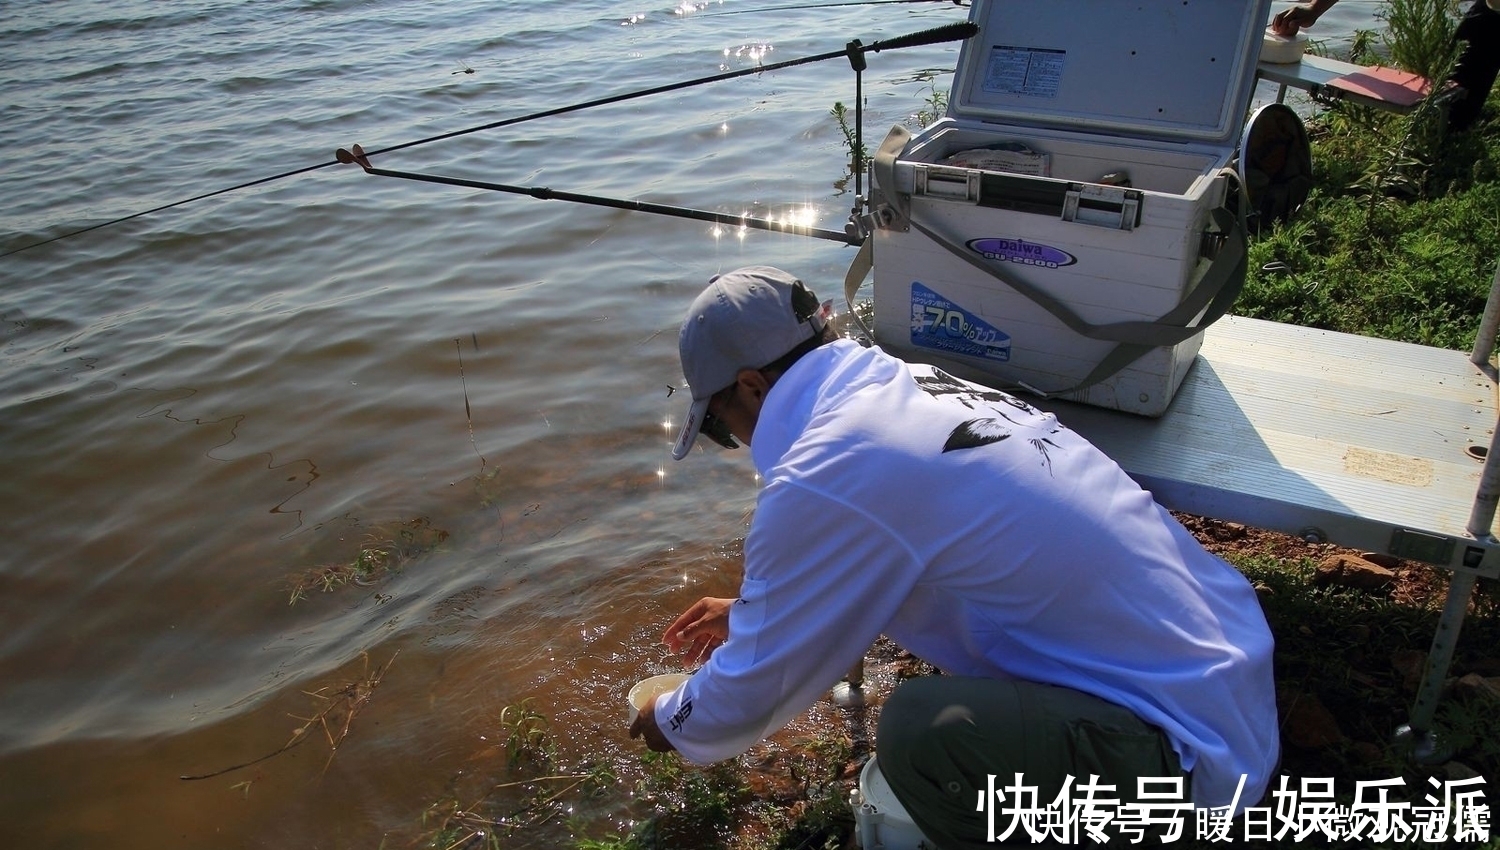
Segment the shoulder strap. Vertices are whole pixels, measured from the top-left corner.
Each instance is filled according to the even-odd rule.
[[[992,261],[964,248],[961,242],[941,232],[937,226],[910,219],[910,225],[964,261],[1000,281],[1040,306],[1074,332],[1086,338],[1156,347],[1177,344],[1201,331],[1224,314],[1236,299],[1244,281],[1247,258],[1245,231],[1234,215],[1221,206],[1210,213],[1215,226],[1224,238],[1224,242],[1189,294],[1171,310],[1155,320],[1091,324],[1049,293],[1012,274],[1003,262]],[[1195,322],[1200,313],[1204,316]]]

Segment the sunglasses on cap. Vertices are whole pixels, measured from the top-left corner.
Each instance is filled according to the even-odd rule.
[[[706,436],[725,449],[737,449],[739,446],[726,423],[713,415],[706,413],[699,432]]]
[[[705,409],[699,433],[708,437],[720,446],[726,449],[737,449],[739,446],[726,422]],[[734,389],[732,385],[714,394],[714,397],[725,396]]]

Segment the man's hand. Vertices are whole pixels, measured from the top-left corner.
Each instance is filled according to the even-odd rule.
[[[1292,6],[1275,15],[1272,19],[1270,30],[1277,35],[1289,38],[1295,36],[1300,29],[1313,26],[1324,11],[1334,3],[1328,2],[1311,2]]]
[[[632,739],[643,737],[648,748],[653,751],[662,752],[673,751],[674,747],[661,730],[655,719],[654,710],[656,698],[647,701],[629,728],[629,735]]]
[[[692,605],[667,628],[663,636],[663,641],[672,653],[682,655],[684,667],[691,667],[707,659],[716,648],[729,638],[729,610],[736,600],[732,599],[704,597]]]

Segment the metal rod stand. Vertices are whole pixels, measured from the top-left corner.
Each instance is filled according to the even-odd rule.
[[[1441,697],[1466,612],[1478,577],[1477,572],[1454,571],[1408,724],[1397,729],[1397,741],[1409,747],[1409,756],[1419,764],[1439,764],[1451,757],[1450,748],[1442,741],[1433,728],[1437,706]],[[1500,500],[1500,424],[1496,425],[1485,459],[1485,463],[1466,529],[1477,540],[1492,540],[1491,528]],[[1495,274],[1471,355],[1471,362],[1490,371],[1489,364],[1500,329],[1500,261]]]

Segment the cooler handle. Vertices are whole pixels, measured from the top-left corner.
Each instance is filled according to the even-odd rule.
[[[1102,226],[1122,230],[1133,230],[1140,217],[1141,193],[1114,187],[1090,184],[1073,184],[1066,193],[1060,218],[1064,221]]]
[[[1130,231],[1140,223],[1143,195],[1142,191],[1112,186],[1074,182],[1066,182],[928,164],[911,164],[911,196],[972,203],[982,206],[1057,217],[1062,221]]]
[[[935,167],[920,164],[913,167],[913,196],[924,196],[976,203],[981,200],[981,172],[976,170]]]

